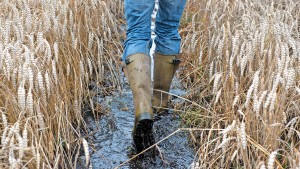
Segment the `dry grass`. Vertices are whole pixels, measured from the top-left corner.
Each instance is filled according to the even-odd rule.
[[[183,81],[186,86],[193,87],[188,98],[197,102],[207,108],[210,112],[189,104],[189,112],[185,114],[184,118],[189,124],[203,128],[220,129],[226,129],[221,132],[212,131],[194,132],[192,137],[199,148],[197,154],[200,160],[196,163],[194,168],[283,168],[300,168],[299,130],[300,80],[300,22],[300,3],[296,0],[229,0],[221,1],[211,0],[207,1],[201,0],[190,0],[183,20],[181,33],[184,37],[182,47],[185,54],[185,60],[183,72]]]
[[[70,168],[75,167],[81,145],[85,146],[84,150],[88,155],[87,142],[82,136],[81,131],[84,126],[82,108],[85,100],[92,105],[93,94],[88,89],[91,80],[99,86],[108,86],[119,87],[118,72],[115,66],[117,55],[121,55],[120,32],[118,16],[122,16],[123,5],[121,0],[72,0],[68,1],[62,0],[5,0],[0,2],[0,112],[1,116],[0,125],[1,142],[0,155],[0,168]],[[109,75],[109,79],[104,77]]]

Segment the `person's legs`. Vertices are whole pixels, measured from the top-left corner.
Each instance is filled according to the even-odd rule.
[[[155,30],[156,36],[155,41],[156,47],[155,52],[165,55],[175,55],[179,54],[180,50],[181,37],[180,36],[178,32],[178,28],[180,23],[180,21],[184,8],[185,8],[186,0],[159,0],[159,7],[156,20],[156,25]]]
[[[153,0],[125,0],[124,5],[125,13],[125,17],[127,25],[126,38],[124,45],[123,62],[128,56],[139,53],[149,56],[149,52],[152,44],[151,35],[151,15],[153,11],[155,3],[155,1]]]
[[[132,91],[135,111],[135,119],[134,126],[132,134],[135,146],[138,153],[150,146],[154,144],[153,127],[153,114],[151,106],[151,60],[149,56],[149,52],[151,45],[151,14],[153,10],[155,4],[154,0],[125,0],[125,14],[127,25],[127,38],[124,44],[124,48],[123,60],[126,64],[125,73]]]
[[[170,86],[174,75],[177,69],[180,62],[180,58],[179,54],[180,52],[180,48],[181,38],[178,32],[179,23],[187,0],[160,0],[159,5],[158,14],[157,14],[155,31],[156,35],[155,41],[156,47],[154,58],[154,87],[152,103],[154,109],[158,114],[163,108],[167,108],[169,100],[168,98],[168,94],[156,90],[160,90],[165,92],[169,92]]]

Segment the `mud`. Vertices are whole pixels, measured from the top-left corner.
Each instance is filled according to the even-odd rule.
[[[98,102],[110,109],[110,113],[100,118],[99,122],[91,116],[87,116],[85,119],[88,127],[89,133],[93,133],[88,139],[89,143],[93,143],[90,153],[91,153],[91,162],[94,169],[103,168],[105,169],[114,168],[132,157],[134,151],[133,151],[131,134],[134,121],[134,111],[132,94],[127,84],[121,93],[115,93],[111,96],[108,96],[104,98],[98,98]],[[172,168],[189,168],[194,158],[194,152],[188,141],[188,134],[179,132],[169,138],[158,145],[158,148],[156,152],[156,157],[152,158],[142,158],[136,159],[120,167],[120,168],[125,169],[145,168],[149,169]],[[161,140],[178,129],[181,124],[180,119],[178,114],[171,111],[169,113],[156,118],[154,125],[154,133],[156,142]],[[172,88],[171,93],[178,95],[185,95],[184,91],[179,89],[178,84],[178,80],[177,79]],[[85,157],[83,153],[78,163],[77,168],[85,168]],[[176,99],[172,102],[179,102],[182,100]]]

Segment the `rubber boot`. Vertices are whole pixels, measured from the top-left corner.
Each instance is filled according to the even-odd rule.
[[[153,96],[152,101],[153,109],[155,113],[159,113],[166,112],[163,110],[167,110],[169,102],[169,94],[165,93],[164,92],[169,92],[172,80],[175,73],[178,68],[181,61],[180,58],[180,54],[176,55],[164,55],[157,53],[155,53],[154,58],[154,69]],[[161,90],[162,91],[157,91],[157,90]]]
[[[127,77],[131,89],[133,94],[135,113],[135,119],[134,126],[132,134],[135,147],[138,153],[147,148],[155,143],[154,139],[153,130],[153,112],[151,106],[151,58],[143,54],[135,54],[130,56],[126,60],[126,68],[124,72]]]

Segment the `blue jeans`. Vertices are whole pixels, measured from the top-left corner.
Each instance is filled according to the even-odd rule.
[[[125,16],[127,24],[126,41],[125,40],[124,45],[123,62],[129,56],[134,54],[141,53],[149,56],[150,49],[152,45],[151,34],[151,15],[153,11],[155,4],[155,0],[125,0]],[[159,5],[158,12],[156,17],[155,30],[156,37],[154,41],[156,45],[155,52],[165,55],[174,55],[179,54],[180,50],[181,37],[178,32],[179,23],[187,0],[159,0]]]

